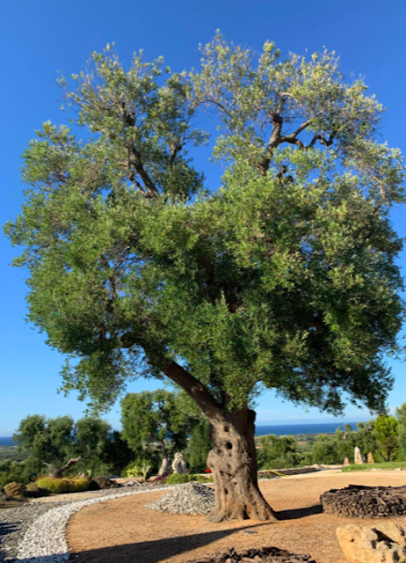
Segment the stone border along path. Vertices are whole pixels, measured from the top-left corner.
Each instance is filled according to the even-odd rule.
[[[137,494],[145,494],[153,492],[166,491],[184,486],[186,484],[180,484],[145,490],[140,490],[124,492],[102,496],[97,498],[70,502],[56,508],[52,508],[33,522],[24,535],[19,545],[14,563],[44,563],[44,557],[46,557],[46,563],[68,563],[71,553],[67,542],[66,531],[66,527],[70,518],[77,512],[86,506],[121,497]],[[270,479],[259,479],[259,481],[267,481]]]
[[[74,514],[83,508],[90,505],[120,497],[138,494],[169,490],[181,485],[176,485],[168,487],[158,488],[152,490],[132,491],[119,493],[81,501],[76,501],[65,504],[56,508],[51,509],[34,521],[23,537],[17,551],[15,562],[34,563],[44,563],[44,557],[47,557],[46,563],[65,563],[69,561],[70,553],[66,536],[66,527],[69,520]]]

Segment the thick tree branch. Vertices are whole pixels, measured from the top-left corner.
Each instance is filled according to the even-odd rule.
[[[69,469],[70,467],[79,462],[82,458],[81,455],[80,457],[71,459],[62,467],[51,472],[51,476],[57,478],[58,478],[62,477],[63,473]],[[51,467],[52,464],[46,463],[44,464],[48,467]]]
[[[193,398],[206,416],[211,419],[220,415],[223,416],[221,407],[201,382],[195,378],[177,362],[173,361],[162,368],[163,373],[178,385]]]

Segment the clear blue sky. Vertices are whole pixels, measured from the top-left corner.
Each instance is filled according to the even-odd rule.
[[[198,44],[208,42],[219,27],[229,40],[259,49],[266,39],[273,40],[283,53],[321,50],[323,45],[341,55],[342,69],[349,77],[362,75],[371,89],[388,109],[382,129],[382,139],[406,152],[405,132],[406,128],[405,94],[406,88],[406,2],[402,0],[249,0],[206,0],[202,2],[191,0],[81,0],[56,1],[52,0],[2,0],[0,7],[0,49],[1,57],[0,122],[1,126],[0,155],[1,224],[17,214],[23,199],[19,172],[21,152],[42,122],[49,119],[55,123],[67,122],[68,116],[59,110],[60,92],[54,82],[59,69],[66,75],[82,70],[89,52],[103,49],[108,42],[115,42],[117,51],[124,62],[129,60],[133,51],[143,48],[148,59],[163,55],[174,71],[198,64]],[[0,240],[0,436],[10,435],[26,414],[42,413],[52,416],[70,414],[77,418],[82,414],[84,406],[73,395],[67,399],[55,392],[60,384],[59,370],[64,358],[46,346],[44,335],[38,334],[24,319],[26,314],[24,272],[10,267],[9,263],[16,252],[2,234]],[[270,393],[262,397],[258,406],[258,423],[311,422],[332,420],[327,416],[312,410],[307,413],[277,399]],[[406,401],[405,363],[392,363],[397,382],[390,398],[391,408]],[[399,233],[406,237],[406,209],[396,209],[392,216]],[[350,421],[368,418],[368,414],[349,407],[344,418]],[[115,428],[119,426],[119,410],[117,405],[107,416]],[[151,383],[139,381],[128,387],[133,391],[151,388]],[[219,174],[211,168],[209,178],[212,190],[217,187]],[[406,264],[406,251],[401,259],[403,271]]]

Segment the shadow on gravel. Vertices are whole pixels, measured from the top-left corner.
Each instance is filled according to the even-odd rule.
[[[158,563],[168,558],[188,552],[197,548],[207,546],[216,541],[239,532],[249,530],[250,532],[263,525],[269,525],[270,523],[260,524],[227,530],[217,531],[172,538],[164,538],[159,540],[120,545],[111,547],[91,550],[81,552],[74,555],[72,560],[76,563],[132,563],[136,562],[149,563]],[[29,558],[21,560],[17,563],[55,563],[55,556],[44,556],[36,558]]]
[[[16,523],[1,523],[0,521],[0,541],[1,543],[1,538],[5,536],[18,530],[19,528],[18,524]]]

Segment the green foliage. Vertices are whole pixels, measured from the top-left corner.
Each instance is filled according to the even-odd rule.
[[[15,446],[0,446],[0,462],[9,460],[12,461],[16,461],[20,462],[25,460],[27,458],[27,454],[21,451]]]
[[[374,427],[374,432],[377,443],[377,450],[384,461],[392,461],[396,457],[399,446],[399,434],[398,436],[399,425],[398,421],[393,416],[381,415],[375,420]]]
[[[192,481],[203,483],[213,483],[213,478],[212,476],[208,476],[206,477],[202,475],[189,475],[189,480]]]
[[[19,462],[11,460],[5,460],[0,463],[0,488],[11,482],[18,482],[27,483],[28,479],[29,471],[27,471],[26,462]]]
[[[374,428],[374,421],[372,420],[364,424],[359,422],[355,431],[353,431],[350,425],[345,425],[345,430],[343,431],[338,428],[335,434],[336,445],[338,454],[340,459],[339,463],[343,463],[346,457],[350,460],[354,458],[354,448],[358,447],[363,455],[367,456],[371,452],[375,455],[377,448],[376,436],[373,430]]]
[[[311,451],[313,463],[318,464],[324,464],[328,465],[341,464],[342,462],[341,458],[337,449],[336,442],[334,438],[326,435],[319,435],[313,444]]]
[[[196,479],[191,479],[189,475],[176,473],[173,473],[167,476],[164,483],[169,484],[180,484],[187,483]]]
[[[400,459],[406,459],[406,403],[403,403],[400,407],[396,409],[396,417],[398,421],[398,427],[399,437],[398,441],[399,449],[399,453]]]
[[[388,462],[369,464],[365,464],[353,465],[347,466],[342,468],[342,472],[365,471],[369,471],[373,469],[377,470],[382,469],[380,470],[388,469],[386,470],[397,469],[406,469],[406,462],[398,462],[392,461]]]
[[[156,448],[161,456],[170,458],[173,452],[181,450],[186,446],[188,433],[189,433],[193,422],[187,411],[181,408],[182,402],[178,394],[161,389],[151,392],[147,391],[128,394],[121,400],[122,418],[122,436],[129,446],[138,456],[145,457],[148,451],[151,453],[152,446]]]
[[[72,418],[67,416],[48,419],[44,416],[34,415],[27,417],[21,421],[18,429],[14,436],[15,441],[23,452],[28,456],[25,463],[26,471],[41,473],[45,465],[55,468],[63,467],[70,458],[81,458],[80,462],[72,466],[71,472],[80,472],[91,471],[98,474],[109,473],[104,457],[107,453],[108,445],[111,441],[110,434],[110,427],[107,422],[95,417],[84,417],[75,423]]]
[[[73,479],[61,478],[60,479],[49,477],[41,477],[43,478],[37,479],[36,484],[39,488],[44,489],[53,494],[60,494],[86,491],[89,485],[89,481],[84,478],[71,478]]]
[[[123,469],[134,460],[134,452],[129,447],[126,441],[122,438],[121,433],[117,431],[113,431],[108,440],[102,458],[105,464],[109,469],[109,474],[120,475]],[[103,475],[102,473],[98,472],[97,475]]]
[[[193,427],[187,445],[187,447],[184,452],[184,458],[187,464],[189,470],[193,473],[203,473],[207,467],[207,456],[212,447],[212,441],[209,434],[209,422],[202,420]]]
[[[292,436],[285,436],[267,435],[259,438],[258,442],[260,446],[257,455],[259,469],[266,469],[294,467],[298,465],[301,459],[298,450],[297,440]]]
[[[396,337],[403,321],[402,282],[396,259],[403,245],[390,223],[390,207],[404,201],[404,170],[400,152],[378,142],[377,133],[383,109],[360,79],[347,84],[339,71],[336,54],[323,51],[308,58],[292,55],[283,60],[274,45],[266,41],[261,55],[226,42],[219,33],[202,51],[201,69],[175,74],[162,66],[162,59],[147,64],[138,53],[127,72],[111,50],[92,54],[89,70],[74,77],[73,88],[63,79],[68,103],[78,108],[77,126],[84,127],[83,142],[68,129],[46,122],[24,154],[23,180],[29,185],[21,215],[6,226],[6,234],[25,251],[14,263],[29,269],[29,319],[47,334],[48,344],[74,360],[63,369],[64,391],[77,390],[82,399],[88,396],[96,408],[112,404],[129,379],[141,375],[161,378],[164,374],[181,385],[205,408],[195,380],[202,384],[220,409],[245,409],[258,389],[273,388],[286,399],[338,414],[344,407],[344,398],[381,412],[393,379],[382,358],[398,351]],[[222,128],[215,140],[214,158],[224,160],[226,167],[220,190],[204,194],[202,172],[195,170],[186,150],[206,143],[206,132],[193,128],[205,106],[218,110]],[[61,446],[53,455],[60,460],[69,420],[59,421]],[[330,444],[317,442],[314,450],[328,452]],[[137,429],[126,434],[132,441]]]
[[[32,498],[39,498],[45,496],[46,496],[50,493],[45,489],[40,488],[36,483],[31,482],[26,485],[25,490],[25,496]]]
[[[125,468],[123,476],[126,477],[134,477],[138,476],[142,477],[146,481],[151,471],[152,467],[144,460],[140,461],[136,461]]]

